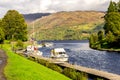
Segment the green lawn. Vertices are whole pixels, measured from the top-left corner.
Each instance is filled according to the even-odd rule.
[[[13,53],[10,48],[10,45],[6,44],[5,45],[4,43],[3,48],[6,52],[8,57],[8,61],[6,62],[8,62],[6,67],[5,68],[4,72],[6,77],[7,77],[7,80],[70,80],[70,79],[59,73],[54,71],[39,64],[32,61],[26,59],[18,55]]]

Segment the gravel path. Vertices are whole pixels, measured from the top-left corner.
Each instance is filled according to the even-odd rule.
[[[5,78],[3,71],[4,73],[4,68],[7,62],[7,57],[4,51],[2,50],[0,50],[0,80],[6,80],[6,76]]]

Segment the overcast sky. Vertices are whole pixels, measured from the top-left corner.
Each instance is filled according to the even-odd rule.
[[[0,17],[4,17],[2,16],[5,15],[8,10],[12,9],[12,10],[14,9],[18,11],[23,14],[33,13],[42,12],[42,13],[49,12],[67,11],[83,10],[93,10],[102,11],[106,11],[109,4],[110,0],[0,0]],[[117,0],[111,0],[114,1],[119,1]]]

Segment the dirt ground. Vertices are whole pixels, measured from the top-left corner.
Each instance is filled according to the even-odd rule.
[[[4,71],[4,68],[7,62],[7,57],[4,51],[2,50],[0,50],[0,80],[6,80],[6,76],[5,78],[3,71]]]

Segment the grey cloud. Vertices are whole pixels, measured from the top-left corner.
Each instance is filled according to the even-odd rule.
[[[1,17],[8,11],[6,10],[13,9],[17,10],[21,13],[29,13],[44,12],[51,12],[66,11],[82,10],[93,10],[102,11],[106,11],[109,4],[110,0],[0,0],[0,17]],[[113,1],[117,1],[119,0],[115,0]]]

